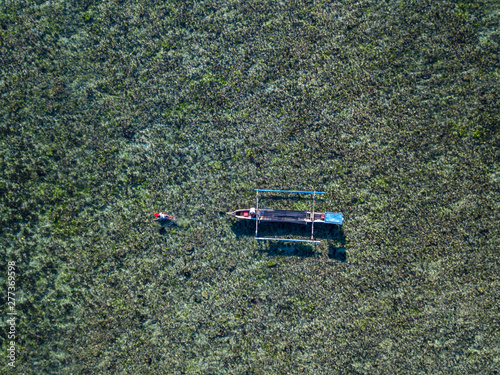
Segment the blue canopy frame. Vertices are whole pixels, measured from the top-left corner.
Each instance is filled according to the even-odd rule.
[[[314,194],[323,195],[327,193],[323,192],[307,191],[302,191],[282,190],[278,190],[260,189],[254,189],[254,191],[259,192],[270,192],[289,193],[293,193],[310,194]]]

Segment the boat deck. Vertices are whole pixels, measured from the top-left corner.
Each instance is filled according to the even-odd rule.
[[[308,215],[307,211],[282,210],[268,209],[260,209],[260,215],[259,220],[264,221],[268,220],[279,221],[304,221],[308,219]]]

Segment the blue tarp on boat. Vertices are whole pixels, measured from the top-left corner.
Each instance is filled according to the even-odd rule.
[[[335,213],[325,212],[325,223],[329,224],[333,224],[342,225],[343,223],[343,214],[341,213]]]

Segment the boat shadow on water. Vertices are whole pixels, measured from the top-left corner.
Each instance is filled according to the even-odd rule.
[[[328,258],[343,262],[347,262],[347,254],[345,248],[346,241],[344,233],[341,226],[319,223],[315,223],[314,230],[314,239],[327,243],[328,251]],[[270,255],[312,257],[318,256],[320,252],[324,251],[324,244],[301,243],[293,242],[271,241],[259,241],[261,245],[261,251],[266,252]],[[288,223],[261,223],[259,226],[259,237],[283,238],[288,237],[296,239],[310,239],[311,225],[296,224]],[[237,238],[251,238],[255,233],[255,221],[237,221],[232,224],[232,230],[235,234]]]

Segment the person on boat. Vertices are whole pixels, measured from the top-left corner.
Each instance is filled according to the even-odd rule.
[[[154,221],[167,220],[176,220],[176,218],[170,215],[165,213],[159,212],[154,214],[155,218]]]
[[[256,214],[256,211],[254,207],[251,207],[249,211],[250,212],[250,216],[253,218],[255,218]]]

